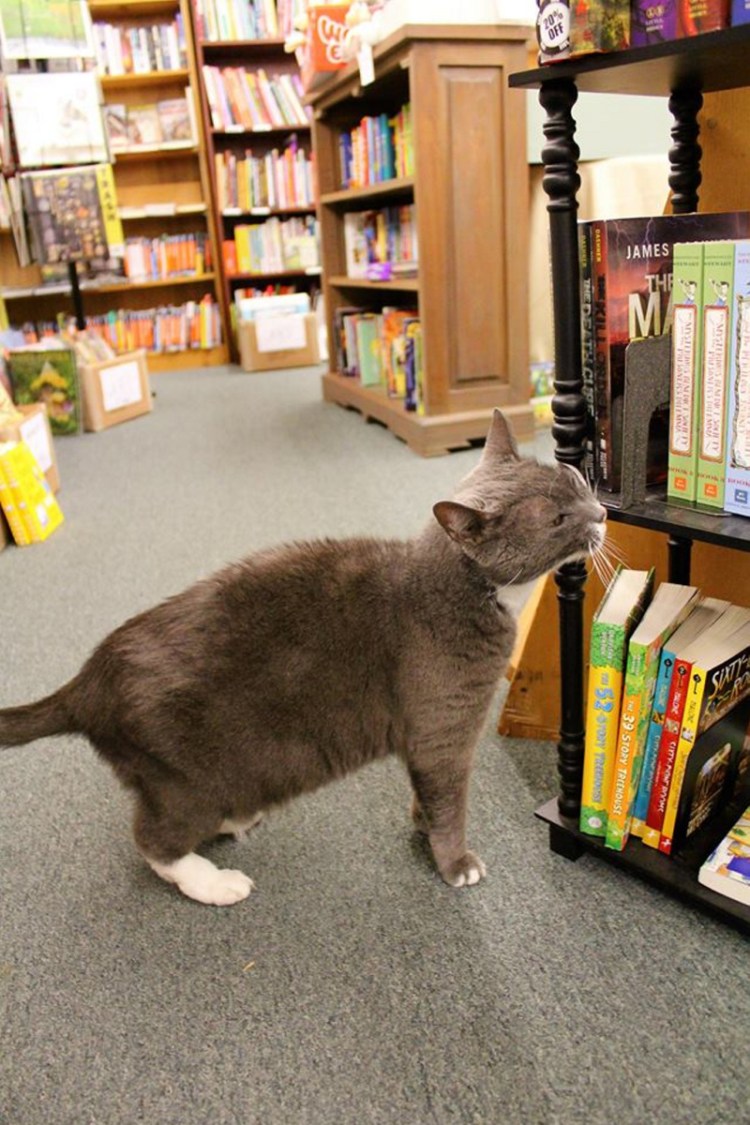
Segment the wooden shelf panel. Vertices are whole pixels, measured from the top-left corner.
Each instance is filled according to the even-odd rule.
[[[292,270],[285,270],[276,272],[242,273],[228,275],[228,281],[231,283],[241,283],[266,279],[294,279],[305,276],[316,277],[321,275],[321,267],[309,267],[307,268]]]
[[[135,149],[117,150],[113,153],[113,161],[116,170],[118,164],[142,161],[159,161],[187,156],[196,157],[200,154],[196,145],[189,143],[183,144],[179,142],[169,144]]]
[[[291,133],[310,132],[310,124],[306,124],[270,125],[260,125],[249,128],[240,126],[224,128],[212,127],[210,131],[212,137],[217,140],[235,139],[250,136],[258,136],[281,135],[286,136]]]
[[[229,360],[228,349],[226,345],[220,345],[214,348],[200,349],[193,349],[186,351],[155,353],[147,352],[147,360],[150,373],[156,374],[173,371],[183,371],[192,367],[199,368],[226,364]]]
[[[93,20],[98,21],[116,19],[136,19],[161,15],[173,14],[179,7],[179,0],[89,0],[89,10]]]
[[[750,519],[719,512],[715,515],[711,513],[667,503],[665,493],[661,491],[648,496],[643,502],[626,509],[621,509],[609,503],[606,495],[599,497],[607,508],[610,520],[661,532],[744,551],[750,551]]]
[[[344,208],[352,204],[386,201],[392,197],[405,197],[413,195],[415,182],[414,177],[403,177],[355,188],[343,189],[337,191],[325,193],[320,199],[321,205]]]
[[[750,933],[750,908],[705,887],[697,881],[697,872],[703,857],[709,853],[713,844],[705,842],[702,849],[683,859],[679,856],[670,857],[644,845],[638,839],[631,839],[621,853],[606,847],[600,839],[580,832],[575,822],[561,816],[556,799],[552,799],[538,809],[535,815],[550,826],[550,838],[552,850],[576,859],[576,853],[585,852],[637,876],[682,901],[729,922],[746,933]],[[713,830],[713,838],[718,842],[725,832],[723,819]]]
[[[186,68],[177,70],[157,71],[145,73],[118,75],[102,75],[100,79],[103,91],[107,92],[115,90],[148,88],[171,85],[177,83],[187,83],[189,76],[189,72]]]
[[[128,281],[105,283],[101,284],[82,281],[79,286],[84,297],[94,295],[126,292],[131,293],[143,290],[177,286],[211,285],[215,280],[215,273],[205,273],[201,275],[180,276],[162,279],[147,280],[142,282]],[[47,299],[62,296],[69,296],[71,292],[70,286],[64,283],[16,290],[5,289],[2,294],[6,301],[29,299]]]
[[[224,55],[233,56],[239,53],[246,57],[250,54],[277,54],[284,49],[284,39],[267,39],[235,40],[224,40],[218,41],[198,40],[197,45],[204,55],[212,58]]]
[[[692,86],[705,92],[731,89],[750,85],[750,24],[663,43],[563,61],[510,75],[509,86],[536,88],[555,79],[574,79],[579,91],[660,96],[667,96],[678,87]]]
[[[350,278],[344,275],[336,275],[327,279],[330,285],[340,289],[419,293],[420,284],[419,279],[414,277],[397,279],[386,281],[371,281],[367,279]]]

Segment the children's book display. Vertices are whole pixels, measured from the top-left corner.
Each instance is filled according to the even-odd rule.
[[[98,77],[91,71],[64,73],[22,73],[8,75],[6,79],[19,162],[24,169],[73,164],[107,162],[109,156],[101,106],[102,100]]]
[[[63,515],[47,480],[31,450],[25,441],[0,443],[0,502],[16,544],[22,547],[46,540],[63,521]]]
[[[623,850],[631,834],[644,844],[671,856],[743,791],[747,783],[748,727],[750,720],[750,609],[717,599],[703,598],[697,588],[664,583],[652,594],[652,573],[619,568],[593,616],[580,828],[585,834],[601,837],[605,847]]]
[[[46,403],[52,434],[58,436],[79,433],[82,427],[82,406],[75,352],[68,344],[59,339],[46,339],[37,344],[20,349],[10,349],[7,354],[7,366],[12,384],[14,401],[19,404]]]

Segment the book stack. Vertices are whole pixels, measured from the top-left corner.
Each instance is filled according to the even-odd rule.
[[[231,150],[215,153],[215,167],[218,205],[224,212],[285,209],[292,207],[311,208],[315,206],[314,171],[314,156],[308,155],[293,142],[282,151],[275,147],[262,156],[254,156],[249,150],[242,156]]]
[[[142,348],[152,353],[176,352],[191,349],[211,349],[221,344],[222,338],[220,308],[211,295],[207,294],[199,302],[189,301],[181,305],[171,305],[145,310],[113,310],[101,316],[86,317],[86,330],[103,337],[117,355]]]
[[[268,75],[262,67],[251,71],[241,67],[218,67],[204,64],[203,71],[206,94],[209,105],[212,128],[221,131],[248,131],[309,125],[309,115],[302,102],[303,92],[299,75],[288,73]]]
[[[421,323],[417,311],[386,307],[379,312],[351,306],[342,306],[334,311],[334,335],[336,354],[336,368],[341,374],[355,378],[364,386],[384,388],[390,398],[403,400],[405,410],[421,415],[425,412],[423,388],[423,351]]]
[[[601,837],[605,846],[622,851],[631,835],[668,856],[679,850],[689,837],[723,806],[728,792],[736,783],[750,717],[750,609],[702,596],[696,588],[663,582],[652,596],[653,573],[619,568],[595,614],[592,630],[580,827],[583,833]]]
[[[18,546],[25,546],[46,540],[63,521],[63,515],[47,480],[31,450],[25,441],[0,443],[0,503],[15,541]]]
[[[374,116],[366,116],[351,130],[342,130],[339,136],[341,183],[343,188],[353,188],[414,175],[414,166],[411,127],[411,108],[407,102],[394,117],[384,113]]]
[[[668,497],[674,503],[750,516],[750,238],[674,246],[674,315],[672,335],[672,387],[668,473]]]
[[[124,264],[126,276],[132,281],[159,280],[183,276],[201,277],[211,266],[210,240],[205,232],[197,232],[192,234],[166,235],[151,239],[134,237],[126,239]]]
[[[237,224],[234,229],[234,238],[224,240],[222,247],[224,262],[228,275],[280,273],[289,270],[313,270],[319,267],[318,219],[310,217],[295,217],[284,220],[272,218],[263,223],[249,224]]]
[[[101,73],[107,75],[146,74],[172,70],[178,70],[187,66],[187,50],[182,15],[178,12],[174,22],[148,25],[115,25],[104,22],[94,23],[93,28],[97,63]]]

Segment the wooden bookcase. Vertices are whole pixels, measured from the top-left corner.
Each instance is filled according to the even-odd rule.
[[[282,285],[313,294],[320,289],[320,265],[271,273],[229,273],[222,249],[224,241],[233,239],[237,224],[261,223],[274,216],[282,220],[295,216],[315,216],[316,209],[312,200],[310,206],[281,208],[255,207],[248,211],[222,206],[216,172],[216,158],[231,149],[241,157],[248,152],[261,158],[274,149],[283,149],[294,137],[300,149],[309,156],[312,150],[310,124],[244,129],[237,127],[225,129],[213,127],[203,71],[203,65],[222,67],[241,67],[251,71],[261,68],[270,75],[299,73],[299,68],[294,56],[284,51],[284,39],[278,38],[210,41],[201,37],[196,13],[193,9],[200,110],[210,179],[213,216],[220,252],[218,260],[219,284],[228,327],[228,336],[232,358],[239,359],[233,313],[235,291],[243,287],[261,289]]]
[[[118,204],[123,210],[124,236],[154,237],[205,230],[211,243],[214,269],[198,277],[173,278],[139,283],[125,280],[96,286],[82,286],[84,309],[87,315],[102,314],[113,308],[135,310],[199,299],[209,292],[222,308],[217,269],[219,249],[210,200],[210,185],[200,118],[197,113],[198,143],[180,148],[156,147],[135,152],[117,152],[113,159]],[[100,78],[105,103],[139,105],[182,96],[190,87],[196,107],[198,103],[194,47],[187,0],[89,0],[92,20],[134,27],[153,22],[167,22],[181,12],[187,41],[187,67],[178,70]],[[9,231],[0,234],[0,286],[12,324],[35,319],[52,320],[59,311],[73,312],[69,286],[42,287],[39,266],[18,267]],[[151,372],[215,365],[227,361],[227,324],[224,316],[223,333],[224,343],[217,347],[179,352],[149,353],[148,360]],[[174,203],[174,214],[149,215],[147,207]]]
[[[439,454],[485,437],[493,407],[501,407],[512,419],[519,438],[532,434],[533,416],[529,401],[528,327],[528,188],[524,97],[506,87],[508,74],[526,63],[529,28],[505,24],[501,27],[405,26],[374,48],[374,83],[362,86],[357,66],[350,64],[309,96],[314,111],[313,142],[318,168],[322,255],[331,370],[323,376],[323,397],[383,423],[421,455]],[[418,309],[423,331],[425,414],[418,416],[405,410],[402,402],[335,370],[334,310],[347,305],[379,310],[385,304]],[[401,202],[414,202],[419,250],[419,276],[384,283],[347,277],[343,229],[346,212],[379,208]],[[407,101],[411,106],[415,176],[350,190],[341,188],[339,136],[369,114],[395,114]]]
[[[697,212],[701,179],[698,117],[705,93],[750,86],[750,24],[687,39],[568,61],[510,76],[513,89],[536,88],[547,116],[544,130],[547,143],[542,152],[550,225],[556,365],[555,431],[557,460],[580,467],[586,426],[586,405],[582,394],[578,250],[576,226],[577,155],[573,109],[579,91],[667,96],[673,117],[669,183],[674,213]],[[604,847],[600,841],[578,831],[584,746],[584,664],[583,599],[586,573],[583,564],[573,564],[558,571],[561,660],[561,732],[558,746],[560,793],[536,812],[549,827],[551,849],[573,860],[585,851],[637,875],[669,893],[750,932],[750,908],[703,887],[696,878],[701,863],[743,810],[735,806],[698,831],[679,854],[668,858],[632,838],[621,853]],[[643,501],[624,509],[610,507],[609,519],[667,536],[669,581],[689,582],[692,541],[737,551],[750,551],[750,521],[739,517],[719,517],[668,504],[662,491],[654,490]]]

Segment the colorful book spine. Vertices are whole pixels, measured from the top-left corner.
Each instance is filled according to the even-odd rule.
[[[578,223],[578,243],[581,285],[581,340],[582,392],[587,408],[586,433],[584,439],[584,451],[583,470],[589,482],[594,486],[598,483],[599,471],[598,460],[598,449],[595,439],[595,421],[597,414],[595,371],[594,315],[591,244],[591,223],[587,221]]]
[[[659,744],[645,824],[641,836],[643,844],[658,849],[670,789],[681,726],[693,663],[678,659],[674,666],[661,738]]]
[[[730,348],[733,299],[735,244],[730,241],[706,243],[704,249],[702,335],[702,358],[699,427],[699,438],[697,450],[696,505],[710,509],[723,509],[725,488],[727,433],[727,408],[730,366]]]
[[[667,492],[671,501],[678,503],[693,504],[696,493],[697,459],[698,388],[700,377],[701,335],[701,315],[704,247],[702,243],[676,243],[673,252],[673,273],[672,290],[674,295],[672,337],[672,367],[671,380]]]
[[[644,749],[642,766],[634,803],[630,829],[631,835],[642,838],[645,826],[649,798],[653,781],[657,757],[669,695],[672,674],[675,662],[675,653],[665,646],[661,654]]]
[[[599,477],[598,483],[605,487],[611,487],[612,471],[612,450],[610,409],[611,395],[609,364],[609,346],[607,316],[607,242],[606,221],[597,220],[591,223],[591,264],[594,340],[593,344],[594,378],[593,395],[596,403],[595,434],[596,451],[593,455],[598,466]]]
[[[728,399],[728,430],[724,504],[724,510],[742,515],[750,515],[750,241],[744,240],[737,243],[735,250],[734,305],[732,343],[730,353],[730,381]]]

